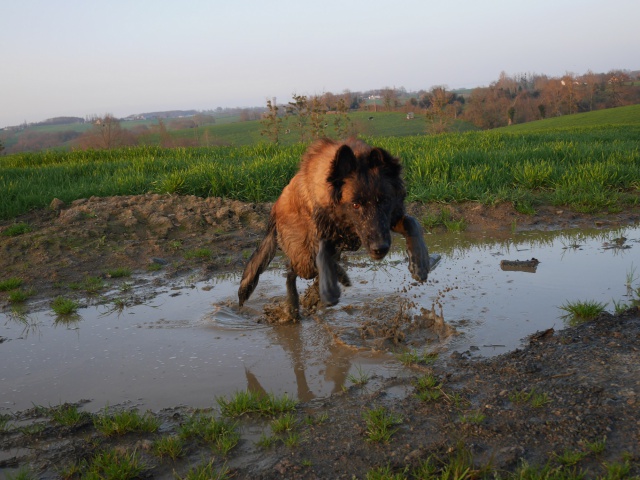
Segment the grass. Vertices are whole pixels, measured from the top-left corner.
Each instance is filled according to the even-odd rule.
[[[421,401],[428,402],[434,402],[440,400],[443,396],[442,385],[433,374],[427,374],[417,379],[415,387],[416,387],[416,395]]]
[[[208,444],[215,450],[222,455],[227,455],[229,451],[235,447],[239,441],[240,437],[235,424],[222,420],[217,419],[213,416],[200,414],[194,414],[180,427],[180,437],[185,439],[190,438],[195,438]]]
[[[79,406],[72,404],[64,404],[50,408],[50,416],[54,422],[64,426],[73,427],[81,424],[89,418],[89,413],[79,411]]]
[[[100,479],[111,479],[126,480],[138,478],[146,468],[137,452],[128,453],[120,450],[113,449],[102,452],[94,456],[82,476],[83,479],[97,480]]]
[[[223,466],[219,471],[214,468],[214,462],[213,460],[207,463],[199,465],[191,468],[184,477],[175,476],[181,480],[225,480],[231,478],[231,477],[227,468]]]
[[[12,277],[5,280],[1,281],[0,282],[0,291],[3,292],[9,291],[17,289],[21,287],[23,283],[22,279],[16,277]]]
[[[395,357],[404,365],[407,366],[419,364],[422,365],[429,365],[435,362],[438,358],[438,354],[424,351],[425,352],[420,353],[415,349],[410,349],[408,350],[404,350],[400,352],[395,353]]]
[[[365,421],[365,432],[366,440],[373,443],[389,443],[391,437],[397,430],[394,426],[402,423],[403,418],[382,406],[376,408],[364,410],[363,417]]]
[[[106,272],[107,276],[111,278],[126,278],[131,276],[132,272],[131,268],[125,267],[116,267],[118,268],[108,269]]]
[[[356,366],[357,374],[351,374],[347,375],[347,380],[353,384],[359,386],[363,386],[367,384],[371,378],[369,374],[363,370],[361,366]]]
[[[137,410],[123,411],[119,411],[111,414],[106,407],[102,413],[94,417],[94,427],[100,432],[107,437],[115,435],[120,436],[132,432],[151,433],[157,431],[160,425],[160,421],[148,413],[140,415]]]
[[[266,395],[247,390],[236,392],[230,400],[223,397],[215,397],[217,402],[223,415],[229,417],[237,417],[246,414],[256,414],[260,416],[272,417],[289,412],[295,411],[298,401],[291,398],[286,394],[280,397],[270,394]]]
[[[604,312],[607,304],[594,301],[578,301],[576,302],[567,302],[559,307],[557,307],[567,313],[561,316],[566,321],[568,322],[571,327],[594,319]]]
[[[529,391],[523,390],[510,393],[508,398],[515,404],[528,404],[535,408],[540,408],[546,405],[551,402],[551,401],[547,393],[543,392],[537,392],[534,388]]]
[[[58,315],[67,315],[75,313],[78,309],[79,305],[76,301],[59,296],[52,301],[51,306],[54,312]]]
[[[9,292],[8,299],[10,303],[20,303],[25,302],[29,298],[35,294],[35,289],[18,289]]]
[[[207,248],[197,248],[199,249],[190,250],[184,253],[185,259],[202,259],[207,260],[211,258],[213,254],[211,250]]]
[[[2,231],[2,235],[11,237],[18,236],[31,231],[31,227],[27,224],[23,222],[19,222],[12,225],[8,227]]]
[[[154,441],[152,448],[153,454],[161,458],[169,458],[173,460],[176,460],[185,454],[184,447],[184,441],[179,436],[167,435]]]
[[[640,135],[640,121],[622,125],[596,124],[592,126],[514,132],[510,130],[474,132],[433,136],[417,135],[398,137],[363,137],[368,141],[388,150],[402,159],[409,200],[423,202],[450,202],[477,201],[487,204],[510,202],[525,211],[533,211],[537,204],[568,205],[580,211],[615,210],[630,204],[638,204],[640,185],[640,151],[636,140]],[[53,151],[5,156],[0,159],[0,191],[6,192],[0,210],[0,219],[11,219],[34,208],[45,208],[54,196],[68,203],[76,199],[97,196],[139,194],[156,191],[203,196],[218,196],[252,202],[273,201],[295,173],[306,144],[296,143],[277,146],[259,143],[233,147],[201,147],[166,149],[146,146],[103,151]],[[456,220],[447,227],[459,231],[465,225]]]

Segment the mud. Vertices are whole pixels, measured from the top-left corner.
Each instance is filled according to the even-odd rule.
[[[217,469],[226,466],[235,478],[363,478],[374,468],[388,466],[393,472],[407,472],[429,457],[444,465],[461,452],[473,459],[471,469],[509,473],[522,464],[562,466],[561,455],[568,451],[586,452],[583,458],[569,467],[583,471],[588,479],[605,475],[605,465],[628,464],[628,476],[640,475],[640,314],[637,307],[617,316],[605,315],[584,325],[532,336],[527,347],[489,359],[473,359],[464,353],[440,358],[432,365],[403,368],[394,379],[373,376],[363,385],[346,383],[332,395],[307,401],[298,406],[300,441],[292,448],[279,441],[269,449],[255,444],[263,432],[271,433],[268,421],[251,416],[238,419],[242,441],[225,458],[199,442],[186,442],[184,456],[176,461],[160,459],[152,454],[151,443],[162,435],[175,434],[194,409],[185,405],[152,412],[162,423],[158,433],[107,437],[97,432],[89,418],[74,427],[60,427],[38,409],[15,411],[2,408],[4,426],[0,430],[0,473],[14,473],[25,466],[38,478],[59,478],[61,471],[111,447],[140,454],[145,465],[143,478],[172,478],[185,475],[189,467],[212,461]],[[35,292],[28,304],[32,309],[58,295],[69,295],[68,284],[81,283],[89,276],[108,277],[108,269],[127,267],[133,271],[132,283],[146,276],[151,265],[162,265],[162,274],[137,301],[153,298],[154,291],[188,279],[208,278],[215,273],[239,271],[263,233],[270,205],[181,196],[147,195],[134,197],[90,198],[67,205],[54,201],[51,208],[0,223],[0,234],[15,221],[29,224],[31,231],[15,237],[0,235],[0,281],[17,276]],[[454,219],[464,219],[469,231],[490,232],[496,236],[516,231],[625,226],[639,222],[639,210],[588,215],[550,207],[540,208],[536,216],[521,215],[509,206],[459,205],[409,205],[410,213],[420,219],[446,208]],[[408,318],[400,296],[397,301],[356,307],[360,328],[344,330],[334,338],[337,343],[356,335],[364,348],[376,349],[404,343],[407,329],[416,328],[440,338],[456,333],[446,324],[437,306],[422,312],[422,319]],[[382,405],[403,418],[388,444],[367,442],[362,411]],[[440,401],[426,403],[415,396],[417,379],[429,372],[437,377],[445,394]],[[515,392],[545,393],[547,401],[540,407],[515,401]],[[605,449],[597,454],[589,452],[588,445],[606,438]],[[309,415],[327,420],[313,425],[302,421]],[[12,308],[3,292],[0,296],[4,312]],[[308,318],[313,318],[313,298],[307,300]],[[464,418],[482,413],[482,421],[470,422]],[[106,301],[110,292],[104,292],[98,301]],[[78,293],[78,299],[85,302],[86,294]]]

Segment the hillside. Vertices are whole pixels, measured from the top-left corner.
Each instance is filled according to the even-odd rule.
[[[632,105],[621,107],[607,109],[584,113],[560,116],[532,122],[495,129],[495,131],[503,132],[516,133],[534,132],[546,130],[562,129],[580,127],[591,127],[603,125],[640,125],[640,105]]]

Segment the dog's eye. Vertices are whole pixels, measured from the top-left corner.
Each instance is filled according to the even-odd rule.
[[[360,208],[362,206],[358,203],[352,203],[352,205],[353,209],[357,209],[356,210]]]

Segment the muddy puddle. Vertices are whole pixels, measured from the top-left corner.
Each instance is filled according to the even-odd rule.
[[[615,230],[530,232],[494,237],[466,234],[435,234],[426,236],[430,251],[441,258],[426,284],[416,284],[408,273],[400,239],[395,238],[396,250],[383,261],[375,263],[360,255],[350,255],[345,259],[353,286],[345,290],[338,306],[306,313],[298,325],[272,325],[259,322],[265,305],[286,293],[282,267],[272,268],[262,276],[257,290],[241,311],[235,306],[240,273],[161,288],[154,297],[139,304],[117,308],[114,303],[82,307],[74,317],[56,317],[51,310],[31,308],[27,314],[0,313],[0,409],[22,410],[33,406],[90,400],[86,408],[92,411],[119,404],[155,409],[179,405],[211,407],[216,397],[247,389],[291,395],[307,401],[341,391],[363,373],[374,379],[403,375],[407,372],[392,351],[438,352],[445,359],[454,352],[475,356],[492,356],[519,347],[525,337],[539,330],[564,327],[560,306],[567,302],[591,300],[609,304],[607,310],[614,311],[614,302],[629,303],[627,281],[631,276],[637,289],[640,272],[640,227]],[[302,294],[309,283],[298,280],[298,287]],[[143,288],[151,289],[151,278]]]

